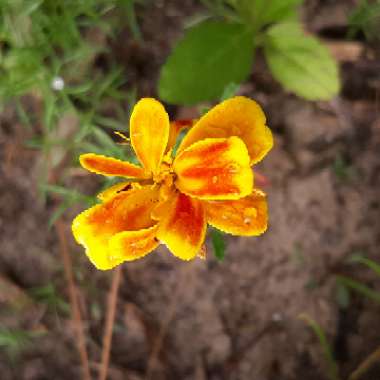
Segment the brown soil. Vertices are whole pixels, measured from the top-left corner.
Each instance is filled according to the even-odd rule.
[[[328,378],[327,366],[319,341],[298,315],[305,313],[318,322],[326,332],[344,379],[372,352],[380,345],[379,307],[372,301],[353,293],[349,307],[341,308],[336,300],[336,274],[345,274],[380,291],[380,279],[361,265],[347,263],[347,258],[356,251],[378,261],[380,241],[380,111],[379,99],[380,67],[377,48],[361,40],[347,41],[335,31],[346,28],[345,12],[350,2],[308,1],[303,15],[311,30],[342,44],[356,43],[362,47],[362,53],[352,61],[340,60],[344,83],[342,95],[332,102],[306,102],[284,92],[271,78],[260,57],[256,61],[254,74],[240,92],[258,100],[268,115],[268,123],[275,133],[275,147],[258,169],[270,182],[267,188],[270,211],[270,227],[266,234],[257,238],[228,237],[227,254],[223,264],[216,261],[210,248],[207,261],[179,262],[163,248],[139,261],[124,265],[111,357],[109,379],[144,379],[153,348],[163,331],[164,338],[157,359],[151,366],[152,379],[188,379],[319,380]],[[53,283],[65,299],[67,292],[56,232],[47,226],[53,207],[52,202],[43,202],[36,187],[40,163],[39,153],[25,148],[23,142],[31,135],[18,124],[11,106],[1,116],[0,139],[0,326],[44,332],[13,361],[0,350],[0,380],[80,379],[80,363],[75,344],[75,336],[70,316],[60,311],[53,312],[32,300],[28,294],[30,288]],[[143,43],[134,42],[125,30],[115,44],[118,59],[126,65],[131,84],[137,85],[140,95],[153,95],[159,68],[175,39],[180,35],[185,18],[201,8],[192,1],[156,1],[138,12],[144,39]],[[65,218],[69,245],[80,295],[92,368],[95,375],[100,356],[106,297],[112,274],[96,271],[83,255],[83,250],[74,243],[69,228],[71,219],[80,209],[73,209]],[[380,364],[361,378],[371,380],[380,378]],[[348,164],[343,174],[333,167],[338,155]],[[194,114],[194,110],[171,107],[173,116]],[[95,178],[79,179],[92,191]],[[339,56],[341,47],[338,43],[332,52]]]

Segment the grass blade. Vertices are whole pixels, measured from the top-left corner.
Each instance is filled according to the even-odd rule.
[[[326,360],[328,365],[328,378],[331,380],[340,380],[339,376],[338,369],[331,347],[321,326],[314,320],[306,314],[300,314],[299,319],[303,320],[313,331],[317,337],[320,343]]]
[[[349,260],[349,262],[354,263],[360,263],[365,265],[372,270],[379,276],[380,276],[380,265],[364,256],[360,254],[354,254]]]
[[[380,293],[357,281],[345,276],[338,275],[337,278],[337,282],[342,284],[347,287],[359,293],[376,302],[380,304]]]

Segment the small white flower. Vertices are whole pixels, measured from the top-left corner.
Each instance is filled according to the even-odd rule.
[[[51,86],[53,90],[58,91],[62,91],[64,89],[65,83],[62,77],[58,76],[57,76],[55,77],[54,77],[51,83]]]

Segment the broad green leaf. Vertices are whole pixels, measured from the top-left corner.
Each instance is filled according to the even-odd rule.
[[[192,105],[199,102],[217,99],[221,96],[225,87],[231,82],[239,83],[246,79],[250,72],[252,65],[254,49],[253,34],[244,26],[240,24],[208,20],[188,30],[184,37],[175,47],[161,70],[159,82],[159,97],[168,103]]]
[[[287,89],[293,92],[299,96],[309,100],[327,100],[332,98],[337,95],[340,89],[340,82],[337,64],[330,55],[327,49],[314,37],[306,36],[303,32],[299,24],[293,23],[276,24],[267,31],[264,42],[264,49],[266,58],[270,69],[274,77]]]
[[[240,86],[238,84],[234,83],[229,83],[224,89],[222,94],[220,98],[220,101],[223,101],[233,97],[237,94],[238,91]]]
[[[239,0],[236,6],[243,18],[252,23],[254,29],[258,30],[263,26],[273,23],[283,22],[284,21],[295,20],[297,17],[297,10],[304,0]]]
[[[216,229],[212,229],[211,232],[211,236],[213,248],[215,256],[218,260],[219,261],[223,261],[225,256],[225,243],[224,236],[220,231]]]

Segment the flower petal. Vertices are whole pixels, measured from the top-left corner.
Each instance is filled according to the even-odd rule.
[[[168,142],[167,151],[168,151],[176,145],[177,139],[180,133],[183,129],[191,128],[194,124],[195,121],[191,119],[184,119],[182,120],[177,120],[170,123],[170,130]]]
[[[241,95],[227,100],[214,107],[201,118],[188,133],[183,140],[179,148],[178,152],[182,151],[197,141],[207,138],[238,136],[246,143],[252,164],[256,163],[262,159],[273,146],[273,138],[270,129],[265,125],[266,119],[261,107],[254,101]]]
[[[126,231],[118,233],[111,238],[109,244],[110,251],[112,255],[112,260],[132,261],[143,257],[155,249],[160,244],[156,236],[158,225],[151,226],[152,227],[135,231]]]
[[[97,198],[103,202],[113,197],[119,193],[129,191],[134,189],[141,188],[141,185],[138,183],[124,181],[119,183],[118,183],[110,187],[109,187],[98,194],[97,193]]]
[[[82,167],[88,170],[97,174],[101,174],[107,176],[118,176],[134,178],[146,178],[146,174],[143,168],[128,162],[117,159],[110,157],[99,155],[92,153],[87,153],[80,156],[79,160]]]
[[[151,212],[158,201],[158,189],[146,186],[141,188],[120,193],[102,203],[84,211],[75,218],[72,225],[73,234],[78,243],[82,245],[86,248],[86,253],[95,266],[99,269],[110,269],[124,261],[126,258],[113,258],[113,254],[109,245],[110,239],[116,234],[123,231],[136,231],[149,228],[157,223],[151,219]]]
[[[166,202],[166,210],[159,222],[157,237],[165,244],[174,255],[184,260],[190,260],[197,256],[204,241],[207,226],[204,209],[201,202],[178,192],[171,199]]]
[[[156,173],[159,170],[161,162],[167,146],[169,135],[170,126],[169,122],[169,118],[162,104],[156,100],[151,98],[142,98],[135,106],[132,113],[130,121],[130,130],[131,142],[137,156],[144,167],[150,172]]]
[[[249,165],[249,158],[246,146],[240,138],[236,137],[228,138],[208,138],[195,143],[178,155],[173,164],[174,171],[177,176],[175,184],[180,191],[194,197],[201,199],[239,199],[251,193],[253,186],[253,173]]]
[[[258,190],[254,190],[252,194],[242,199],[231,201],[214,201],[204,202],[208,223],[222,231],[235,235],[250,236],[254,236],[262,234],[267,229],[268,215],[266,197],[264,193]]]

